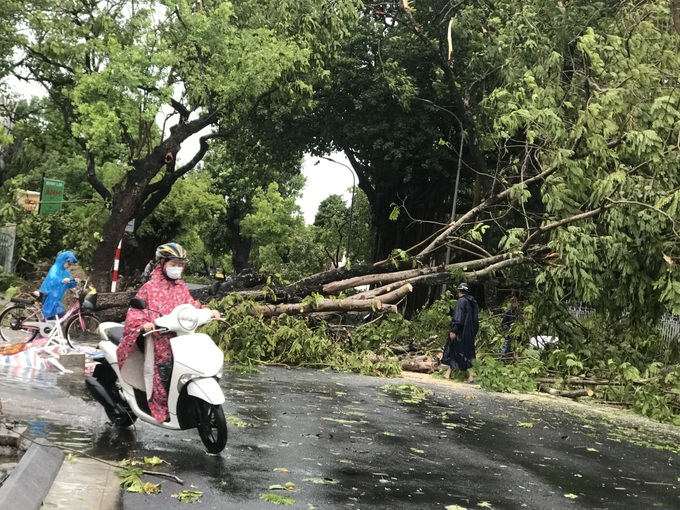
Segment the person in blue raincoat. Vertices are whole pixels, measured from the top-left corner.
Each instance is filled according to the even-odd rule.
[[[48,273],[40,288],[40,292],[43,296],[43,314],[46,319],[52,319],[59,315],[60,317],[65,311],[62,302],[63,297],[67,289],[76,287],[76,281],[71,278],[70,267],[78,262],[72,251],[64,251],[58,255],[54,263]]]

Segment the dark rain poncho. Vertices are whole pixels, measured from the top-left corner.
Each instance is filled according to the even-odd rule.
[[[479,325],[478,315],[479,307],[474,298],[469,295],[463,295],[458,300],[452,318],[450,331],[456,333],[456,338],[452,339],[448,336],[445,346],[441,363],[449,366],[455,370],[467,370],[472,367],[472,361],[476,356],[474,339],[478,331]]]

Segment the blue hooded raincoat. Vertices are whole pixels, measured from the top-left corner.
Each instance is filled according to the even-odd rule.
[[[61,301],[67,289],[76,287],[76,283],[71,277],[70,271],[64,268],[64,264],[68,262],[72,264],[77,263],[77,259],[72,251],[64,251],[58,255],[55,262],[50,269],[45,279],[40,288],[40,292],[44,295],[42,312],[45,318],[51,318],[63,313],[65,311]],[[61,282],[65,278],[69,278],[70,282],[65,284]]]

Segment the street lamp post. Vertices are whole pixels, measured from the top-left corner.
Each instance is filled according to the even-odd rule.
[[[356,184],[355,175],[353,169],[347,165],[325,156],[320,156],[321,159],[324,159],[339,165],[343,166],[349,170],[352,176],[353,182],[351,199],[348,232],[346,247],[346,264],[349,260],[350,254],[350,244],[352,229],[353,214],[353,210],[355,191]]]
[[[423,98],[415,97],[416,99],[429,104],[434,107],[451,115],[458,122],[460,133],[460,146],[458,156],[457,169],[455,181],[451,216],[450,218],[450,222],[455,221],[456,208],[462,160],[462,155],[464,144],[464,130],[462,122],[454,113],[447,109],[437,105],[431,101]],[[445,261],[447,267],[449,265],[451,248],[447,242],[446,260]],[[446,290],[446,284],[444,284],[442,288],[442,295]]]

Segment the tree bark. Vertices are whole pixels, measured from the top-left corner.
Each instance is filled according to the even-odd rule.
[[[266,317],[270,317],[284,314],[293,315],[297,315],[314,312],[345,311],[361,311],[389,313],[397,313],[397,305],[385,304],[376,299],[374,300],[359,301],[343,300],[324,300],[313,307],[308,304],[301,304],[263,305],[252,309],[250,313],[254,315],[261,315]]]
[[[680,0],[669,0],[671,16],[675,29],[680,35]]]
[[[392,290],[390,286],[386,287],[384,293],[381,293],[375,298],[384,303],[391,303],[401,299],[413,291],[413,286],[408,283],[398,285],[396,289]],[[360,303],[374,298],[371,296],[353,296],[345,300],[351,303],[356,302]]]

